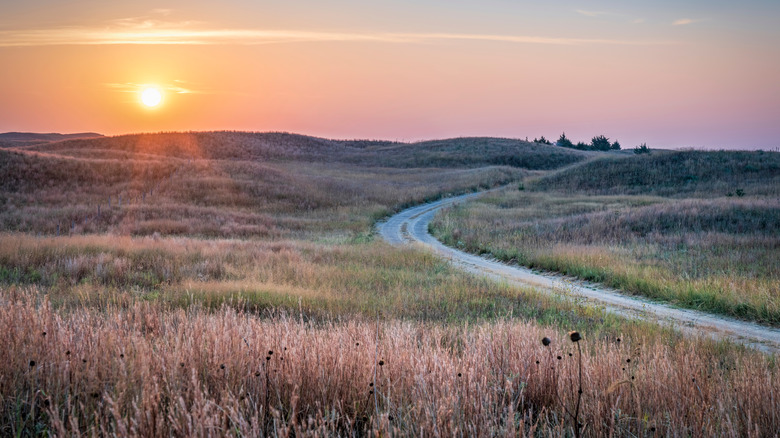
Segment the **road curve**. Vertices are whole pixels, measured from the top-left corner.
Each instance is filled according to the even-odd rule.
[[[478,192],[444,199],[407,209],[396,214],[376,226],[380,236],[389,243],[396,246],[417,243],[450,261],[454,265],[468,272],[515,284],[534,287],[542,291],[571,294],[572,298],[583,299],[592,304],[604,307],[607,311],[626,316],[655,321],[661,324],[670,324],[685,332],[717,339],[726,339],[770,353],[780,353],[780,329],[688,309],[683,309],[629,295],[595,284],[577,281],[551,274],[538,273],[522,267],[513,266],[464,252],[444,245],[429,233],[428,226],[439,209],[476,197],[486,192]]]

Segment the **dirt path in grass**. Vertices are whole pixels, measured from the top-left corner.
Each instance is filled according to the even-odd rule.
[[[428,232],[428,226],[437,211],[441,208],[479,196],[482,192],[449,198],[407,209],[391,217],[385,222],[378,225],[378,232],[389,244],[398,245],[416,243],[447,259],[454,265],[468,272],[515,284],[534,287],[543,291],[569,294],[573,297],[603,307],[608,311],[626,316],[655,321],[661,324],[670,324],[685,332],[720,339],[726,339],[768,352],[780,353],[780,329],[692,310],[679,308],[629,295],[602,286],[552,274],[535,272],[527,268],[512,266],[445,246]]]

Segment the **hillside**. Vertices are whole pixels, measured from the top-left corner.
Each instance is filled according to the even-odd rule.
[[[451,193],[470,191],[504,184],[538,173],[539,169],[556,168],[589,158],[590,154],[515,140],[484,138],[464,138],[407,144],[371,141],[338,141],[285,133],[204,132],[146,134],[57,141],[25,148],[0,150],[0,171],[4,176],[0,186],[0,230],[34,232],[43,234],[109,232],[137,234],[189,234],[224,237],[269,236],[331,232],[368,232],[373,220],[399,208]]]
[[[494,138],[460,138],[412,143],[397,143],[384,141],[332,140],[286,133],[208,132],[186,133],[136,134],[96,139],[82,139],[46,144],[31,148],[37,151],[80,157],[101,157],[116,158],[118,153],[139,154],[138,158],[149,156],[160,156],[186,159],[251,160],[287,159],[315,162],[339,162],[362,166],[407,168],[424,167],[480,167],[492,165],[504,165],[529,169],[552,169],[584,160],[597,155],[593,153],[565,149],[518,140]]]
[[[0,147],[15,147],[33,145],[50,142],[81,138],[93,138],[104,137],[100,134],[92,132],[75,133],[71,134],[49,133],[10,132],[0,133]]]
[[[707,197],[715,197],[740,194],[749,195],[780,195],[780,153],[756,151],[682,151],[666,152],[656,151],[650,155],[619,157],[610,156],[592,161],[551,174],[529,184],[529,188],[539,191],[553,191],[595,194],[649,194],[663,196],[693,195]]]

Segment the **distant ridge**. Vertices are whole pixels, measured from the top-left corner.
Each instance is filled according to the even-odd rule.
[[[35,141],[58,141],[70,139],[91,138],[103,137],[103,135],[98,133],[90,132],[66,134],[54,133],[41,133],[19,132],[8,132],[4,133],[0,133],[0,141],[26,142]]]

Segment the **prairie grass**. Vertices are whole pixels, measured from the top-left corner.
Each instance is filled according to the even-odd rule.
[[[780,195],[780,153],[759,151],[655,151],[650,155],[607,156],[564,169],[527,184],[530,190],[554,191],[595,195],[629,194],[634,195],[654,195],[675,198],[695,197],[716,198],[726,196],[776,196]]]
[[[138,301],[160,302],[176,308],[186,308],[194,303],[211,309],[226,305],[258,314],[283,310],[316,319],[332,317],[374,316],[378,308],[388,318],[456,323],[510,317],[519,317],[583,328],[598,321],[603,331],[632,330],[618,318],[591,311],[580,311],[574,303],[463,274],[431,254],[411,248],[397,249],[381,242],[333,242],[321,243],[301,241],[200,240],[180,237],[170,238],[98,236],[35,237],[24,234],[0,234],[0,285],[34,286],[44,293],[56,309],[127,307]]]
[[[776,358],[727,344],[690,338],[652,324],[626,320],[563,298],[470,276],[418,248],[393,248],[373,238],[372,224],[394,210],[438,197],[545,175],[544,171],[601,156],[507,139],[458,139],[410,144],[369,141],[336,141],[279,133],[218,133],[169,133],[67,141],[0,150],[0,318],[4,361],[0,362],[0,435],[235,436],[499,435],[572,436],[576,355],[564,332],[573,328],[583,334],[583,402],[579,416],[586,436],[774,436],[780,425]],[[535,222],[544,210],[585,214],[632,208],[657,208],[667,201],[653,193],[649,196],[617,196],[571,202],[535,195],[545,208],[521,213]],[[734,258],[734,245],[753,246],[752,235],[726,222],[706,229],[722,240],[723,252]],[[774,204],[745,197],[754,229]],[[776,267],[771,246],[766,251],[758,278],[774,278]],[[493,207],[523,205],[528,200],[499,194],[488,199]],[[689,208],[718,213],[722,206],[690,204]],[[695,227],[695,213],[671,220]],[[559,245],[592,247],[592,243],[560,241]],[[496,211],[495,224],[513,220]],[[679,253],[675,262],[700,263]]]
[[[525,436],[572,435],[573,429],[564,412],[571,410],[576,398],[577,351],[562,331],[515,320],[464,326],[387,321],[306,322],[291,314],[262,319],[227,307],[211,312],[194,305],[184,309],[170,309],[161,304],[137,302],[128,308],[110,307],[100,310],[81,307],[64,314],[54,311],[48,300],[31,289],[2,288],[0,322],[4,328],[4,359],[0,365],[2,434],[88,434],[132,436],[165,436],[362,435],[366,434],[490,436],[512,434]],[[772,359],[755,352],[723,352],[706,343],[684,340],[671,346],[657,338],[595,338],[583,331],[583,395],[579,416],[586,436],[773,436],[780,427],[778,368]],[[542,337],[552,338],[550,346],[542,346]]]
[[[93,233],[187,235],[218,237],[304,238],[331,233],[352,234],[369,232],[375,220],[398,208],[449,194],[504,184],[528,174],[525,170],[508,167],[437,169],[405,169],[366,167],[335,163],[325,164],[300,161],[261,162],[225,160],[183,160],[171,158],[117,159],[80,159],[23,151],[0,151],[0,169],[4,175],[0,188],[0,229],[54,235]]]
[[[545,193],[504,190],[498,194],[443,211],[431,224],[435,234],[448,244],[476,253],[489,253],[500,259],[540,269],[559,272],[631,292],[693,308],[740,317],[774,325],[780,325],[780,259],[777,254],[780,243],[780,204],[776,198],[767,197],[700,199],[671,199],[654,196],[592,196],[580,194]]]

